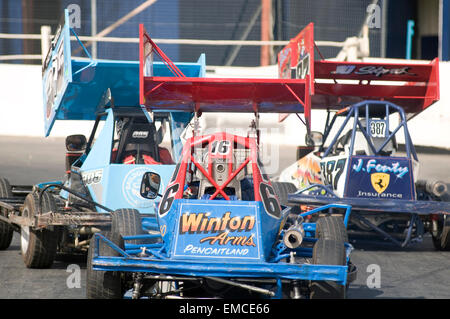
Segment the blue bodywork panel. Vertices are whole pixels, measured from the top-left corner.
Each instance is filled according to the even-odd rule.
[[[160,235],[140,235],[124,237],[126,249],[122,249],[101,234],[95,234],[94,239],[97,243],[92,262],[93,270],[109,271],[142,272],[153,274],[180,275],[198,277],[251,278],[266,278],[296,280],[323,280],[334,281],[341,285],[348,284],[349,269],[348,265],[343,266],[331,265],[318,265],[306,263],[290,263],[283,261],[294,253],[298,257],[312,258],[313,248],[301,247],[291,250],[286,247],[281,240],[283,233],[279,220],[276,224],[279,228],[265,229],[262,215],[266,215],[261,203],[240,201],[226,201],[180,200],[178,206],[174,203],[172,207],[174,218],[171,225],[165,223],[160,219],[146,217],[142,219],[143,226],[146,230],[155,229],[159,225],[161,231]],[[302,218],[333,208],[345,209],[344,225],[347,226],[352,207],[344,205],[327,205],[302,214]],[[99,241],[103,241],[119,253],[118,257],[102,256],[98,252]],[[316,230],[315,223],[304,223],[305,235],[304,241],[314,243]],[[154,244],[130,244],[130,240],[154,238],[161,235],[163,242]],[[346,242],[347,263],[353,248]],[[216,235],[221,235],[222,226],[226,228],[225,235],[212,242]],[[276,236],[272,240],[266,231],[274,231]],[[288,215],[290,208],[283,210],[283,217]],[[143,252],[144,246],[147,257],[136,255]],[[271,297],[277,298],[281,297],[281,291]],[[207,229],[218,230],[213,234]],[[213,218],[217,218],[217,222],[211,222]]]
[[[331,204],[350,205],[355,210],[367,212],[393,213],[402,214],[417,214],[421,215],[442,214],[450,215],[450,202],[417,200],[395,200],[358,198],[342,198],[338,197],[329,190],[329,193],[325,194],[321,194],[314,192],[314,194],[302,194],[314,188],[323,189],[323,185],[314,184],[293,194],[288,194],[288,201],[292,204],[317,206]]]
[[[49,135],[55,120],[104,120],[104,125],[87,152],[81,156],[77,163],[77,167],[92,200],[112,210],[123,208],[134,208],[145,214],[154,214],[158,200],[143,199],[138,192],[144,172],[157,172],[161,177],[161,188],[166,186],[176,165],[166,164],[137,164],[129,165],[112,162],[112,153],[118,116],[129,113],[133,116],[145,117],[151,123],[155,118],[139,105],[139,61],[116,61],[91,59],[86,49],[80,44],[89,58],[85,59],[72,57],[70,35],[77,35],[69,25],[68,11],[65,10],[63,23],[59,26],[43,67],[43,88],[45,135]],[[160,109],[159,114],[165,114],[171,132],[172,160],[178,162],[181,152],[182,146],[180,135],[193,117],[193,112],[165,112]],[[191,77],[205,76],[205,56],[202,54],[196,63],[176,63],[177,67],[185,74]],[[163,62],[153,62],[153,70],[157,76],[174,76]],[[60,191],[60,197],[68,199],[67,191]],[[71,188],[71,180],[67,180],[64,186]],[[105,211],[97,208],[100,213]],[[110,95],[111,99],[106,98]]]
[[[409,200],[415,200],[415,188],[413,180],[412,165],[411,160],[407,158],[387,157],[363,156],[351,156],[349,160],[348,177],[347,175],[344,197],[351,198],[369,198],[386,199]]]
[[[85,50],[88,59],[77,58],[71,56],[71,32],[76,35],[69,25],[69,11],[65,10],[64,25],[60,25],[56,34],[54,40],[43,67],[43,92],[44,110],[45,136],[49,135],[55,120],[95,120],[96,114],[103,109],[103,98],[109,88],[114,99],[114,106],[139,107],[139,61],[131,61],[97,60],[91,59],[89,53]],[[205,57],[203,53],[196,63],[174,63],[188,77],[205,77]],[[163,62],[154,62],[153,69],[156,76],[174,76]]]
[[[174,201],[172,208],[173,212],[159,218],[162,235],[166,248],[170,252],[174,259],[195,259],[199,260],[208,258],[233,260],[237,258],[241,260],[266,260],[270,254],[273,242],[278,234],[280,221],[272,218],[272,222],[264,222],[264,215],[267,215],[261,202],[239,201],[227,201],[225,206],[224,201],[192,200],[181,199]]]
[[[107,109],[104,125],[88,155],[84,155],[80,160],[82,163],[79,170],[86,186],[91,196],[94,201],[113,210],[124,208],[134,208],[145,214],[154,214],[157,206],[159,199],[153,200],[145,199],[140,196],[140,186],[143,174],[146,172],[157,172],[161,177],[161,187],[164,189],[167,185],[175,169],[175,165],[170,165],[156,164],[158,165],[138,164],[129,165],[123,164],[115,164],[111,163],[111,151],[113,146],[114,120],[114,109]],[[181,113],[172,117],[172,125],[180,128],[186,125],[186,121],[191,118],[189,115],[181,116]],[[174,145],[181,145],[180,131],[172,131],[172,141]],[[180,157],[181,146],[173,150],[173,156],[176,161]],[[67,198],[67,193],[61,192],[62,198]],[[105,211],[98,209],[99,213]]]

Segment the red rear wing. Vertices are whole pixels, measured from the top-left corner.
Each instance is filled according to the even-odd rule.
[[[364,100],[384,100],[392,102],[402,107],[407,114],[409,118],[419,113],[434,103],[439,100],[439,76],[438,72],[439,66],[437,57],[431,63],[413,64],[343,62],[315,61],[315,86],[316,94],[313,98],[313,108],[320,105],[343,106]],[[357,83],[344,83],[340,80],[357,80]]]
[[[328,61],[322,60],[314,61],[314,55],[313,24],[311,23],[294,38],[290,42],[278,55],[279,71],[279,76],[286,78],[304,78],[310,76],[311,83],[311,107],[317,109],[324,108],[338,109],[363,100],[386,100],[397,104],[403,108],[409,117],[416,115],[434,103],[439,100],[439,62],[437,58],[428,63],[412,63],[346,62]],[[304,63],[309,59],[315,63]]]
[[[173,63],[168,59],[150,38],[141,24],[140,29],[140,103],[148,109],[175,110],[194,112],[242,112],[283,113],[305,113],[306,120],[309,128],[310,100],[310,86],[306,79],[259,79],[191,77],[179,74],[172,67]],[[153,53],[158,54],[166,63],[172,74],[166,77],[152,76],[150,67]]]

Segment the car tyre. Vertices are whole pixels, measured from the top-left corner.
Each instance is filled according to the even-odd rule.
[[[288,206],[288,194],[290,194],[294,193],[298,191],[297,187],[293,184],[288,182],[272,182],[272,186],[276,195],[278,196],[280,204],[283,206]]]
[[[4,250],[10,247],[13,236],[14,229],[10,224],[4,221],[0,221],[0,250]],[[12,190],[8,180],[4,178],[0,178],[0,198],[5,198],[5,199],[13,197]],[[7,212],[5,208],[0,208],[0,213],[3,217],[7,217]]]
[[[56,232],[50,229],[34,229],[29,226],[21,226],[21,249],[24,262],[27,268],[50,268],[56,255],[58,236]],[[39,193],[33,192],[26,196],[22,212],[22,216],[30,220],[32,220],[38,213],[38,209]],[[42,213],[53,211],[54,213],[57,209],[53,196],[46,191],[42,196]]]
[[[340,242],[348,242],[348,237],[347,230],[344,224],[342,216],[322,216],[317,219],[316,225],[316,233],[315,237],[319,239],[319,238],[327,240],[334,240]]]
[[[134,209],[118,209],[112,213],[112,221],[111,232],[120,234],[123,237],[129,236],[140,235],[144,234],[142,226],[141,216],[138,210]],[[128,243],[134,244],[138,244],[143,243],[143,240],[129,240]]]
[[[450,222],[447,217],[448,216],[443,215],[441,220],[438,221],[438,232],[437,236],[432,235],[432,238],[433,244],[436,250],[443,251],[450,251]]]
[[[97,241],[92,236],[90,243],[88,253],[86,275],[86,294],[88,299],[119,299],[123,297],[122,280],[120,272],[115,272],[94,270],[93,267],[92,262],[97,245]],[[121,255],[102,240],[98,239],[99,249],[99,256],[119,256]],[[122,236],[120,234],[112,232],[106,232],[102,234],[121,249],[124,249],[124,244]]]
[[[320,238],[315,244],[313,250],[313,264],[318,265],[346,265],[346,256],[344,243],[340,241],[325,239]],[[346,286],[341,285],[333,281],[312,281],[310,285],[310,299],[344,299],[346,296]]]

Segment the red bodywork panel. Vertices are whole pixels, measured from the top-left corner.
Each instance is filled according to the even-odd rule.
[[[349,62],[318,60],[314,61],[313,23],[309,23],[278,55],[279,76],[289,78],[302,78],[310,76],[311,82],[311,109],[337,109],[365,100],[386,100],[394,103],[402,107],[409,118],[419,113],[434,103],[439,100],[439,62],[437,58],[428,63],[407,63]],[[307,58],[315,63],[304,63]],[[345,80],[354,80],[352,84]],[[306,71],[305,66],[311,68]]]
[[[414,64],[347,62],[318,61],[314,62],[315,73],[315,87],[316,93],[313,99],[313,108],[318,108],[326,106],[344,106],[365,100],[386,100],[401,106],[410,117],[419,113],[434,103],[439,100],[439,62],[437,58],[429,63]],[[357,83],[344,83],[340,80],[357,80]],[[330,80],[326,84],[324,80]]]
[[[193,112],[251,112],[272,113],[276,112],[297,113],[303,113],[304,109],[297,97],[305,95],[305,84],[296,80],[272,79],[196,78],[151,77],[147,77],[144,86],[145,97],[144,105],[150,109],[179,110]],[[294,95],[287,87],[294,91]]]
[[[306,79],[254,79],[232,78],[197,78],[184,76],[176,67],[162,52],[146,33],[144,27],[140,24],[140,104],[148,109],[177,110],[193,112],[225,112],[300,113],[310,114],[309,89]],[[174,77],[154,77],[151,73],[151,65],[153,52],[159,55],[173,73]]]

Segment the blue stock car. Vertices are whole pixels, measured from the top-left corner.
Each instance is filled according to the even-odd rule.
[[[428,231],[432,236],[433,244],[437,250],[450,250],[450,203],[445,201],[447,189],[445,182],[417,180],[419,164],[417,155],[408,130],[407,117],[403,108],[391,102],[368,100],[354,104],[337,112],[332,118],[328,117],[324,134],[317,132],[313,133],[317,140],[316,150],[307,156],[319,163],[322,184],[314,183],[288,195],[288,200],[291,205],[302,205],[317,206],[335,203],[352,205],[352,214],[349,224],[349,234],[355,237],[373,237],[390,241],[403,248],[411,243],[422,241],[424,234]],[[396,141],[401,138],[405,143],[405,152],[400,152]],[[334,214],[339,214],[339,210],[335,210]],[[291,180],[282,179],[286,182]]]
[[[87,120],[95,122],[89,139],[82,135],[71,135],[66,138],[66,176],[64,180],[29,186],[12,185],[4,178],[0,178],[0,249],[7,249],[11,242],[14,230],[21,234],[21,248],[25,265],[30,268],[49,268],[58,252],[71,253],[86,252],[92,234],[111,227],[111,215],[124,209],[139,209],[141,214],[154,214],[156,205],[154,200],[142,198],[139,194],[140,182],[145,171],[157,172],[161,177],[162,188],[168,183],[178,161],[182,146],[180,135],[194,116],[189,112],[148,112],[139,105],[139,61],[91,60],[88,51],[84,50],[89,59],[71,57],[71,47],[70,32],[77,36],[69,24],[67,9],[65,15],[65,24],[59,26],[43,66],[43,84],[45,135],[49,135],[55,120]],[[176,63],[180,70],[193,77],[205,75],[205,62],[203,54],[196,63]],[[153,69],[156,75],[172,76],[163,62],[153,62]]]
[[[304,108],[286,86],[286,82],[298,88],[304,85],[304,81],[276,79],[247,79],[192,77],[174,67],[169,58],[164,59],[177,77],[156,76],[151,64],[153,51],[165,56],[140,25],[140,100],[143,107],[155,113],[170,109],[176,112],[195,111],[193,136],[185,142],[172,177],[167,181],[160,173],[149,169],[143,176],[138,193],[146,200],[160,200],[153,217],[142,215],[141,209],[125,209],[112,213],[112,231],[94,234],[89,248],[87,267],[87,298],[222,298],[249,297],[280,298],[345,298],[347,285],[355,278],[356,269],[350,261],[351,246],[348,242],[346,228],[352,206],[330,204],[299,215],[280,205],[280,199],[285,198],[287,185],[272,183],[264,172],[259,156],[258,112],[303,112]],[[244,137],[223,132],[207,135],[199,135],[198,118],[204,112],[240,112],[255,113],[248,136]],[[328,210],[333,209],[345,209],[345,218],[328,215]],[[316,223],[307,222],[312,214],[318,219]]]
[[[185,143],[180,161],[163,194],[159,195],[161,176],[150,171],[144,175],[140,190],[144,198],[162,197],[155,217],[143,216],[136,210],[122,210],[112,215],[112,232],[94,234],[89,250],[87,269],[87,298],[217,298],[254,297],[275,298],[345,298],[347,285],[356,277],[356,268],[349,262],[352,248],[347,239],[346,227],[351,211],[351,206],[330,204],[301,214],[291,214],[291,207],[280,206],[278,195],[258,160],[256,138],[235,136],[224,132],[210,135],[192,137]],[[345,219],[327,214],[329,209],[344,209]],[[318,216],[317,222],[311,223],[305,220],[312,215]]]

